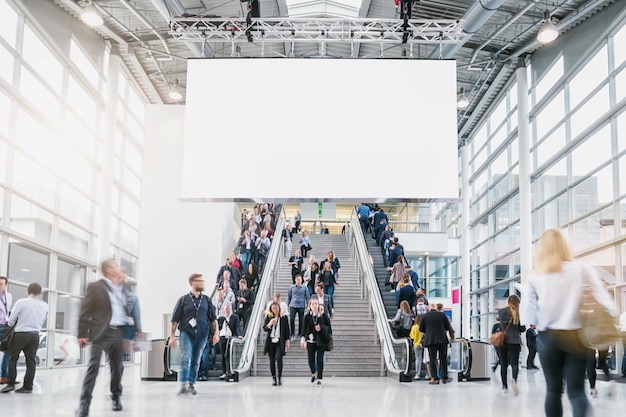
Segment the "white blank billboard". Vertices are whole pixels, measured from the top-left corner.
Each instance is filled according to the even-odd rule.
[[[397,59],[298,59],[230,58],[188,60],[188,66],[184,145],[183,200],[202,201],[253,201],[276,202],[299,201],[424,201],[458,199],[458,162],[456,124],[456,61]]]

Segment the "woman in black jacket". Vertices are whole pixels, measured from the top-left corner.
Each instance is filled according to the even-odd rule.
[[[506,394],[508,389],[507,374],[509,364],[512,371],[512,387],[515,397],[519,392],[517,382],[519,370],[519,357],[521,349],[521,334],[526,330],[525,326],[520,325],[520,317],[519,313],[520,299],[517,295],[510,295],[507,300],[507,306],[497,311],[500,322],[500,328],[506,333],[504,346],[497,347],[498,355],[500,360],[502,387],[502,393]]]
[[[330,320],[327,314],[320,311],[318,299],[315,297],[309,301],[308,312],[305,316],[301,336],[301,347],[307,350],[309,366],[311,371],[311,383],[316,382],[316,386],[321,386],[323,377],[324,354],[327,350],[328,342],[330,339]]]
[[[263,354],[269,354],[270,364],[270,370],[272,375],[273,381],[272,385],[282,385],[281,379],[283,368],[283,357],[289,348],[289,337],[290,333],[289,326],[289,321],[287,316],[283,315],[279,304],[275,301],[270,304],[268,315],[267,314],[263,328],[267,333]]]

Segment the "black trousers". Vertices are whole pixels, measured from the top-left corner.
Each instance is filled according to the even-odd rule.
[[[36,355],[39,344],[39,333],[19,332],[15,332],[13,342],[8,353],[10,357],[9,361],[8,376],[8,385],[15,385],[17,373],[17,360],[18,362],[20,352],[23,351],[26,359],[26,374],[25,374],[23,387],[26,389],[32,389],[36,368]]]
[[[321,380],[323,376],[324,355],[325,351],[323,348],[318,348],[317,343],[307,343],[307,350],[309,366],[311,371],[311,374],[315,374],[317,371],[317,379]]]
[[[269,343],[268,349],[268,353],[270,364],[271,376],[281,378],[283,369],[283,355],[280,346],[280,342],[278,343]]]
[[[535,347],[528,347],[528,351],[529,351],[527,359],[527,368],[531,368],[536,367],[535,363],[534,362],[536,355],[537,351]]]
[[[428,346],[428,351],[430,359],[429,366],[430,376],[436,380],[443,379],[444,381],[448,378],[447,349],[448,344],[436,344]],[[437,358],[439,362],[439,366],[437,366]]]
[[[116,329],[108,328],[100,341],[91,343],[91,352],[87,370],[84,377],[80,398],[81,406],[89,407],[92,397],[94,386],[99,372],[101,357],[103,351],[108,355],[110,368],[110,391],[113,398],[119,398],[122,393],[122,387],[121,383],[123,371],[122,361],[124,352],[123,353],[122,340],[123,332],[121,327]]]

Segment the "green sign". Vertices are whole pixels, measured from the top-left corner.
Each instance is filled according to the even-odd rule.
[[[319,202],[318,205],[318,218],[322,218],[323,217],[322,214],[322,204],[324,203]]]

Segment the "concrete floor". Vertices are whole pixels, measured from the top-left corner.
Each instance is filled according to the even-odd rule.
[[[197,383],[197,396],[177,396],[178,382],[141,381],[139,365],[126,365],[124,376],[123,412],[111,412],[108,390],[109,377],[107,368],[101,368],[90,412],[91,417],[111,416],[120,417],[160,417],[164,416],[273,417],[289,416],[308,417],[334,416],[349,417],[399,417],[428,415],[445,417],[459,415],[466,417],[543,416],[543,404],[545,385],[541,371],[520,370],[520,395],[515,397],[510,393],[504,397],[500,390],[499,375],[492,375],[491,381],[477,382],[454,382],[444,385],[431,386],[425,381],[415,381],[411,383],[399,383],[387,378],[325,378],[321,388],[310,383],[308,376],[284,378],[282,387],[272,387],[270,378],[247,378],[238,383],[228,383],[217,380]],[[0,394],[0,406],[3,416],[19,417],[58,416],[73,416],[77,407],[84,367],[37,371],[34,392],[30,394]],[[597,381],[598,398],[591,400],[595,416],[615,416],[623,414],[626,396],[626,384],[616,383],[614,396],[607,396],[608,382]],[[565,416],[571,415],[571,409],[565,396],[564,402]],[[18,370],[18,381],[23,377],[23,370]]]

